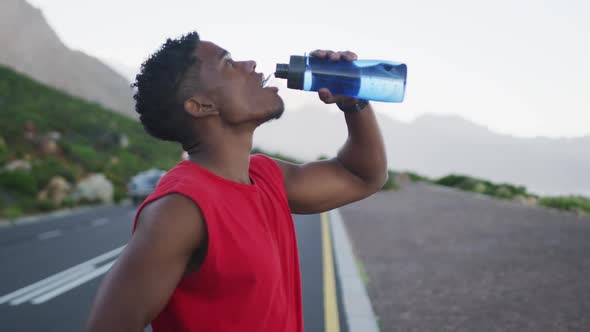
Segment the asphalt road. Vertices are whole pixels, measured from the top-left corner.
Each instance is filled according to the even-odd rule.
[[[129,239],[135,208],[128,206],[112,206],[92,209],[66,216],[48,218],[44,221],[0,229],[0,331],[82,331],[99,282]],[[319,215],[300,216],[294,215],[299,244],[302,274],[304,313],[306,332],[324,331],[321,232]]]
[[[342,208],[342,214],[357,255],[363,262],[369,278],[368,292],[376,312],[380,318],[383,331],[423,332],[462,331],[529,331],[533,332],[590,331],[590,219],[550,209],[526,206],[513,202],[492,199],[484,196],[422,184],[407,186],[400,191],[379,193],[366,200]]]

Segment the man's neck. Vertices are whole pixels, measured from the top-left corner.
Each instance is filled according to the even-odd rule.
[[[246,184],[252,184],[249,175],[250,152],[252,148],[253,133],[229,134],[227,132],[222,135],[208,135],[207,140],[189,149],[189,160],[210,171],[217,175],[234,182]]]

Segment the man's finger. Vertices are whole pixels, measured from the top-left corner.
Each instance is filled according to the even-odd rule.
[[[336,52],[332,51],[328,51],[328,55],[329,59],[333,61],[337,61],[340,60],[340,54]]]
[[[318,49],[311,52],[310,53],[311,56],[321,57],[325,57],[327,52],[324,50],[323,50]]]
[[[352,61],[357,60],[357,56],[354,52],[348,51],[341,51],[343,52],[338,52],[340,53],[342,58],[348,60],[348,61]]]
[[[318,94],[320,99],[321,100],[325,103],[333,103],[333,97],[330,91],[326,88],[322,88],[318,90]]]

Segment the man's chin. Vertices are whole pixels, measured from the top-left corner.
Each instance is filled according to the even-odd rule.
[[[273,111],[269,113],[263,122],[263,123],[268,122],[274,120],[280,119],[282,116],[284,112],[284,105],[281,99],[281,102],[279,106]]]

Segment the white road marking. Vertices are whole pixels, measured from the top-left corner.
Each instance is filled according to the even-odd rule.
[[[59,230],[52,230],[54,231],[50,231],[42,233],[37,236],[39,240],[44,240],[59,236],[63,233]]]
[[[85,265],[84,267],[76,270],[71,273],[66,275],[50,284],[44,286],[27,293],[10,301],[10,305],[14,306],[19,305],[32,299],[40,295],[64,284],[94,270],[94,267],[91,265]]]
[[[120,247],[110,251],[84,262],[51,276],[32,284],[4,295],[0,297],[0,305],[13,299],[21,296],[27,293],[54,283],[80,270],[88,269],[93,270],[95,265],[108,260],[120,254],[120,252],[124,249],[126,245]]]
[[[98,218],[100,219],[93,220],[91,223],[92,226],[95,227],[101,226],[106,224],[110,221],[109,220],[108,218]]]
[[[101,275],[107,272],[112,266],[116,261],[116,260],[105,265],[100,267],[76,280],[69,283],[61,286],[43,295],[36,298],[31,301],[34,304],[41,304],[50,300],[68,291]]]
[[[17,290],[13,292],[0,297],[0,305],[12,299],[28,292],[47,285],[52,283],[66,276],[71,273],[73,273],[81,269],[84,269],[86,265],[78,266],[66,270],[44,279],[40,281],[23,288]]]

